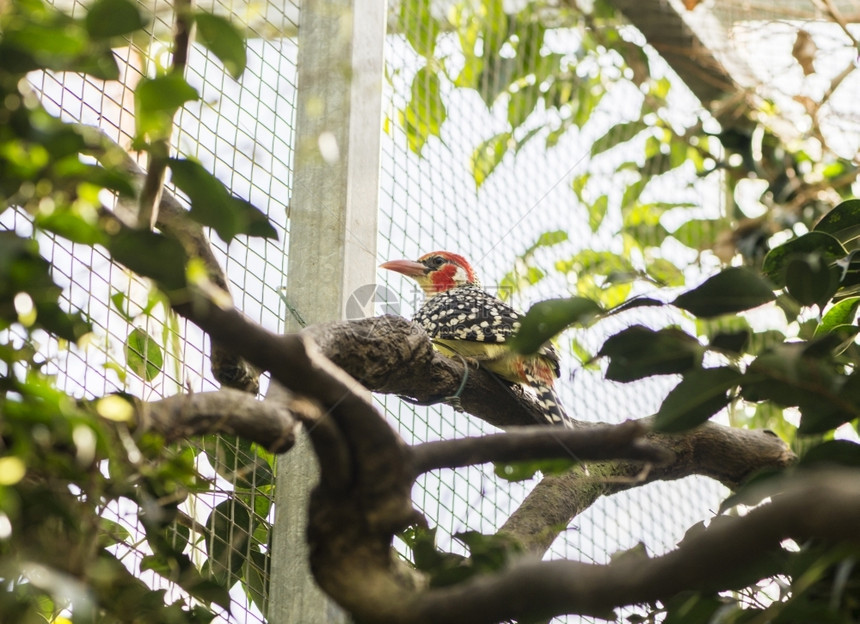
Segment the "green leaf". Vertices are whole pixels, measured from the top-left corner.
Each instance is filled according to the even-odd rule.
[[[4,23],[4,42],[37,56],[40,61],[49,67],[55,62],[82,56],[86,51],[89,44],[88,34],[81,24],[52,8],[49,13],[34,20],[32,15],[19,21],[12,21],[7,29]]]
[[[542,95],[538,84],[521,84],[517,90],[512,92],[509,97],[507,118],[512,129],[518,128],[529,116],[535,108]]]
[[[826,464],[833,464],[860,468],[860,444],[846,440],[829,440],[815,446],[810,449],[801,457],[800,466],[820,466]]]
[[[406,0],[401,3],[398,24],[401,31],[406,37],[413,49],[420,55],[432,60],[434,53],[436,40],[440,31],[440,26],[438,22],[433,16],[430,10],[431,6],[430,0]]]
[[[193,16],[197,26],[197,41],[215,54],[234,79],[238,79],[244,71],[247,63],[245,39],[241,31],[230,21],[221,16],[205,12],[198,12]]]
[[[133,318],[129,312],[127,304],[127,298],[125,293],[121,291],[118,291],[109,297],[116,311],[129,323],[133,322]]]
[[[125,341],[125,353],[127,362],[130,369],[137,376],[149,382],[156,378],[160,374],[164,362],[162,350],[157,341],[141,328],[134,328]]]
[[[480,188],[483,183],[500,163],[509,149],[512,142],[510,132],[503,132],[492,137],[484,141],[477,146],[472,155],[470,163],[473,178],[475,182],[476,188]]]
[[[114,259],[140,275],[154,279],[163,287],[169,290],[179,290],[187,287],[185,270],[188,258],[182,245],[176,240],[148,230],[136,230],[124,227],[110,238],[107,247]]]
[[[67,313],[58,304],[62,289],[55,284],[51,275],[51,266],[39,253],[39,248],[36,241],[19,237],[15,232],[0,232],[0,327],[21,320],[13,302],[19,293],[26,293],[29,297],[34,315],[30,322],[33,327],[41,327],[60,337],[74,342],[93,329],[79,312]]]
[[[608,314],[613,315],[633,309],[644,307],[658,307],[666,305],[664,302],[651,298],[643,296],[636,296],[612,308],[608,312]]]
[[[846,377],[837,373],[831,364],[832,352],[840,343],[839,336],[826,335],[812,343],[796,342],[777,345],[759,356],[748,366],[742,385],[742,395],[746,400],[756,402],[766,400],[782,406],[797,406],[802,413],[798,433],[820,433],[828,431],[860,415],[860,375],[854,373]]]
[[[579,341],[575,338],[572,338],[570,345],[574,356],[585,369],[596,370],[599,368],[594,361],[594,354]]]
[[[172,173],[172,180],[189,198],[191,202],[190,217],[200,223],[213,228],[224,241],[228,243],[238,234],[277,239],[277,232],[262,212],[247,201],[232,196],[220,180],[210,173],[200,164],[191,160],[171,158],[168,163]]]
[[[212,574],[221,583],[232,585],[235,575],[246,563],[253,526],[251,515],[248,509],[237,500],[229,498],[214,507],[207,520],[205,540],[208,556],[207,563]]]
[[[608,207],[608,195],[601,195],[597,200],[588,207],[589,219],[589,226],[592,232],[596,232],[599,228],[606,214]]]
[[[127,0],[97,0],[89,6],[84,22],[89,35],[94,39],[105,39],[128,34],[143,28],[146,23],[136,4]]]
[[[522,553],[523,547],[516,539],[503,533],[486,535],[475,531],[467,531],[454,534],[453,537],[464,544],[469,550],[470,555],[469,562],[476,572],[489,573],[503,569],[513,555]]]
[[[855,296],[844,299],[832,306],[824,315],[821,322],[815,327],[814,338],[833,331],[837,328],[852,325],[856,319],[858,308],[860,305],[860,297]]]
[[[55,210],[47,214],[41,212],[37,213],[34,222],[37,227],[57,234],[73,242],[89,245],[105,244],[107,237],[99,226],[72,210]]]
[[[509,22],[503,0],[480,0],[481,36],[483,43],[483,59],[490,61],[494,61],[504,58],[498,54],[500,50],[509,37]]]
[[[5,19],[8,12],[4,11],[3,36],[0,40],[0,54],[4,70],[22,74],[34,70],[70,71],[86,73],[104,80],[116,80],[119,76],[119,67],[108,44],[91,41],[83,23],[39,1],[28,6],[26,2],[16,2],[12,7],[24,10],[18,15]]]
[[[560,260],[556,262],[555,267],[560,273],[575,273],[577,278],[587,275],[600,275],[605,276],[613,273],[636,272],[629,259],[620,254],[607,251],[597,251],[590,249],[586,249],[567,260]]]
[[[686,221],[674,231],[671,235],[685,246],[698,250],[709,247],[715,239],[717,233],[720,229],[724,229],[725,225],[722,220],[704,219],[692,219]]]
[[[52,168],[55,175],[66,180],[70,184],[77,185],[82,182],[88,182],[96,186],[106,188],[126,197],[134,197],[136,194],[130,180],[130,176],[117,170],[108,169],[98,165],[85,164],[81,162],[79,153],[74,153],[55,161]],[[68,149],[68,145],[61,145],[66,141],[75,140],[62,136],[62,132],[58,132],[55,141],[62,150]],[[81,189],[76,189],[76,193],[81,195],[85,192]]]
[[[789,259],[785,271],[785,286],[791,296],[800,304],[804,306],[818,305],[822,308],[828,302],[839,286],[839,267],[829,267],[817,252],[812,254],[796,255]]]
[[[762,267],[762,272],[778,287],[785,287],[786,270],[790,260],[794,257],[810,254],[818,254],[826,264],[830,264],[834,261],[845,257],[848,253],[839,241],[831,235],[823,232],[813,231],[785,243],[773,249],[765,256]]]
[[[514,351],[525,354],[536,353],[546,342],[572,324],[585,324],[603,311],[600,305],[589,299],[581,297],[572,297],[565,299],[558,299],[542,301],[532,306],[521,322],[521,326],[514,337],[510,340],[509,345]]]
[[[597,355],[611,358],[606,373],[606,378],[615,381],[627,382],[658,374],[673,374],[684,373],[700,365],[704,350],[695,338],[678,329],[668,328],[655,331],[641,325],[635,325],[607,338]]]
[[[437,548],[435,539],[437,528],[409,527],[401,533],[400,537],[411,550],[415,566],[418,570],[428,573],[431,579],[430,586],[443,586],[457,583],[469,577],[472,573],[467,567],[466,558],[461,555],[440,552]]]
[[[586,172],[574,178],[570,186],[581,203],[586,203],[583,197],[583,193],[586,186],[591,177],[591,173]]]
[[[754,308],[774,300],[775,296],[770,285],[753,271],[743,267],[731,267],[710,278],[698,287],[681,294],[672,303],[700,318],[709,318],[738,312]]]
[[[534,252],[538,249],[555,245],[568,240],[570,235],[564,230],[555,230],[551,231],[543,232],[533,244],[528,249],[526,253]]]
[[[848,254],[845,258],[837,259],[833,264],[841,270],[839,296],[842,298],[852,296],[856,296],[860,291],[860,249],[856,249]]]
[[[735,369],[728,367],[717,367],[690,371],[685,374],[681,382],[667,395],[655,417],[654,430],[667,433],[683,431],[694,427],[706,421],[714,414],[727,405],[731,400],[730,390],[738,385],[743,376]]]
[[[627,142],[649,127],[648,125],[641,121],[632,121],[615,125],[605,134],[594,142],[591,147],[590,153],[592,158],[601,153],[606,151],[619,144]]]
[[[447,116],[447,112],[441,96],[440,82],[438,77],[434,71],[425,66],[417,71],[412,83],[410,100],[404,109],[398,111],[399,122],[406,134],[409,148],[420,156],[424,146],[431,136],[440,136],[441,127]]]
[[[473,7],[465,3],[457,3],[452,5],[448,13],[448,18],[457,33],[460,51],[464,54],[464,62],[463,67],[454,82],[455,86],[463,88],[478,89],[480,76],[483,70],[484,61],[478,52],[478,41],[480,25],[479,20],[475,19]]]
[[[217,473],[231,483],[238,489],[250,490],[274,484],[274,474],[271,461],[265,455],[256,445],[244,439],[228,435],[206,436],[203,447],[208,460]]]
[[[245,581],[244,585],[247,595],[260,610],[263,614],[267,613],[270,571],[270,563],[271,551],[263,552],[256,550],[251,550],[249,556],[243,576]]]
[[[136,131],[139,137],[150,135],[156,138],[169,138],[173,118],[178,109],[187,102],[199,100],[199,93],[179,74],[173,72],[153,78],[143,78],[135,90],[135,111]]]
[[[733,355],[740,355],[744,353],[744,350],[750,342],[751,335],[749,329],[743,329],[736,331],[723,331],[719,332],[712,337],[710,341],[710,348]]]
[[[826,233],[832,236],[844,245],[845,244],[860,237],[860,199],[852,199],[841,203],[824,215],[818,223],[814,226],[813,231]]]
[[[622,212],[632,209],[636,204],[644,189],[653,178],[646,176],[644,176],[627,186],[622,196],[621,205]]]
[[[664,258],[656,258],[647,264],[646,271],[652,278],[662,286],[673,287],[677,287],[683,285],[685,281],[685,276],[682,270],[678,268],[675,264]]]

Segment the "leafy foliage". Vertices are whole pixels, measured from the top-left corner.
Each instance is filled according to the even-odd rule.
[[[608,359],[605,378],[627,383],[654,374],[682,376],[654,416],[654,429],[667,433],[684,431],[699,425],[724,409],[740,414],[765,407],[791,408],[799,414],[795,445],[803,453],[797,472],[826,464],[857,468],[860,444],[834,438],[837,429],[848,424],[857,433],[860,416],[860,350],[858,343],[856,280],[850,267],[860,220],[854,199],[836,206],[822,221],[833,234],[815,231],[777,246],[764,259],[763,266],[777,286],[746,268],[729,267],[667,303],[634,300],[615,309],[594,313],[591,323],[640,305],[678,307],[702,319],[711,319],[769,305],[787,297],[794,300],[794,306],[781,303],[783,309],[792,310],[792,319],[807,319],[794,339],[779,335],[766,346],[757,345],[750,329],[714,333],[709,342],[677,326],[655,330],[637,324],[610,335],[597,355]],[[801,620],[813,613],[831,612],[835,622],[856,610],[856,572],[853,566],[853,551],[811,543],[775,561],[762,561],[771,574],[782,574],[794,581],[785,600],[769,607],[773,613],[783,613],[788,622]],[[711,613],[715,608],[736,610],[739,619],[755,612],[708,593],[674,599],[666,604],[667,621],[685,621],[695,613]],[[529,328],[529,341],[538,344],[578,318],[568,314],[566,321],[543,325],[544,332],[534,335],[540,319],[563,316],[576,299],[543,302],[530,309],[522,325]],[[724,504],[725,510],[740,503],[753,505],[772,492],[775,483],[764,478],[747,486],[758,498],[740,492]],[[821,271],[817,279],[809,279],[811,257]],[[846,579],[837,591],[833,575]],[[811,308],[819,310],[818,315],[804,313]],[[810,581],[818,589],[809,592]]]
[[[624,383],[657,374],[681,377],[653,418],[657,430],[676,432],[698,425],[724,409],[759,426],[773,418],[779,433],[796,434],[781,414],[786,406],[799,414],[797,447],[806,450],[800,469],[825,462],[857,467],[859,445],[834,438],[837,427],[857,428],[860,400],[857,336],[859,202],[849,199],[825,215],[811,230],[766,253],[769,236],[786,224],[761,221],[739,227],[745,215],[738,205],[726,219],[689,219],[669,231],[663,217],[690,204],[648,200],[646,190],[654,178],[686,166],[702,177],[717,169],[729,171],[729,190],[752,173],[767,181],[769,202],[795,201],[794,211],[811,223],[826,207],[789,187],[788,180],[822,178],[845,197],[858,167],[839,158],[811,165],[805,152],[787,150],[766,128],[756,136],[736,129],[709,134],[702,119],[683,129],[664,115],[671,81],[652,75],[648,55],[629,40],[611,4],[603,0],[559,11],[557,26],[575,30],[579,44],[572,56],[554,52],[548,42],[543,2],[530,2],[509,14],[500,0],[456,3],[447,17],[462,54],[461,65],[437,56],[437,40],[446,30],[427,0],[409,0],[401,5],[399,24],[421,60],[412,80],[410,99],[397,115],[411,148],[419,156],[428,141],[440,139],[448,113],[444,96],[452,89],[474,90],[489,107],[504,107],[509,128],[477,144],[470,164],[477,189],[508,159],[533,140],[551,150],[565,134],[584,128],[607,93],[618,84],[633,84],[644,96],[638,116],[618,122],[591,145],[590,157],[601,160],[636,147],[639,157],[615,167],[623,187],[617,197],[602,193],[587,172],[570,183],[594,233],[618,216],[623,250],[568,251],[552,268],[578,282],[578,296],[540,303],[526,316],[516,347],[528,353],[569,325],[585,326],[639,307],[666,307],[696,316],[695,328],[631,326],[608,337],[596,355],[607,360],[606,378]],[[183,443],[167,446],[154,434],[131,435],[132,399],[120,393],[86,403],[59,391],[36,347],[38,331],[75,343],[93,329],[85,315],[67,305],[37,242],[42,232],[108,250],[112,257],[174,298],[189,294],[189,250],[169,234],[133,228],[103,217],[102,190],[126,198],[136,198],[135,184],[88,133],[48,114],[28,85],[25,74],[41,70],[82,72],[106,80],[120,75],[111,48],[117,37],[134,34],[148,19],[128,0],[96,0],[82,18],[73,18],[37,0],[18,0],[0,5],[0,210],[16,209],[29,216],[36,234],[0,233],[0,576],[4,583],[0,609],[4,621],[55,621],[61,613],[81,622],[112,621],[207,622],[231,603],[228,591],[238,580],[249,597],[265,612],[273,457],[253,444],[225,437],[206,439],[201,450]],[[140,82],[135,92],[137,147],[164,161],[191,203],[190,218],[215,230],[227,243],[238,234],[271,237],[275,231],[256,208],[232,195],[197,162],[168,158],[155,147],[172,136],[174,113],[200,96],[177,71],[158,69]],[[783,621],[806,621],[825,612],[838,622],[857,615],[857,553],[840,546],[803,544],[797,553],[783,553],[773,570],[791,581],[792,596],[774,607]],[[500,569],[518,550],[503,538],[470,533],[459,536],[471,557],[438,552],[432,530],[416,529],[403,535],[417,565],[438,587]],[[659,253],[667,240],[700,250],[715,244],[719,228],[732,228],[727,262],[739,254],[746,265],[763,267],[764,278],[750,268],[731,267],[668,301],[632,296],[635,283],[682,288],[687,276]],[[122,369],[150,383],[166,370],[169,339],[136,326],[125,339]],[[241,38],[225,19],[194,12],[199,38],[236,78],[247,63]],[[666,601],[666,621],[697,621],[717,616],[740,621],[756,613],[704,591]],[[568,241],[566,231],[547,232],[520,256],[502,286],[514,292],[547,276],[532,263],[536,251]],[[197,470],[203,460],[232,487],[201,523],[185,515],[183,502],[214,487]],[[754,331],[744,318],[725,318],[775,301],[795,333]],[[499,467],[499,473],[512,480],[568,468],[570,463],[529,462]],[[117,312],[131,323],[152,310],[133,311],[123,292],[110,299]],[[155,590],[136,575],[145,570],[178,591]],[[121,556],[133,547],[145,554],[138,570],[130,570]],[[121,511],[137,521],[140,536],[111,519]],[[190,558],[189,550],[201,543],[209,556],[202,562]]]
[[[137,186],[96,132],[55,118],[44,109],[24,76],[29,72],[43,70],[83,72],[97,78],[116,79],[120,74],[110,47],[148,25],[137,4],[123,0],[96,0],[84,16],[75,19],[39,0],[16,0],[0,5],[0,211],[17,210],[31,222],[33,234],[0,231],[0,534],[0,621],[25,621],[206,623],[231,606],[229,590],[238,580],[261,609],[265,610],[269,532],[267,523],[273,456],[242,441],[213,439],[201,449],[184,443],[167,445],[156,434],[132,432],[135,412],[129,396],[118,394],[83,402],[59,390],[38,347],[46,331],[61,340],[60,349],[91,339],[94,324],[69,303],[38,243],[46,232],[83,245],[102,247],[131,271],[154,280],[147,305],[137,309],[125,292],[111,296],[112,309],[132,326],[120,351],[125,361],[109,364],[123,382],[131,375],[151,383],[165,371],[177,349],[171,344],[174,321],[168,318],[162,335],[153,334],[146,324],[155,308],[169,299],[158,291],[187,298],[189,253],[180,241],[165,233],[130,227],[113,218],[102,204],[106,194],[134,200]],[[171,159],[175,181],[192,201],[189,217],[214,228],[227,242],[238,234],[271,237],[275,231],[258,209],[230,194],[220,181],[191,160]],[[138,148],[146,150],[172,133],[172,118],[179,108],[199,95],[176,71],[159,69],[139,82],[135,95]],[[200,41],[237,77],[245,66],[245,43],[233,25],[219,17],[195,12]],[[214,484],[197,471],[202,456],[235,484],[202,524],[190,517],[184,503],[213,489]],[[132,550],[142,555],[139,567],[127,562]],[[190,556],[204,546],[209,560]]]

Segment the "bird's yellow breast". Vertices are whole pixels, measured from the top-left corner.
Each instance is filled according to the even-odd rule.
[[[523,357],[512,352],[509,347],[502,343],[487,343],[457,340],[434,339],[433,342],[436,349],[446,356],[454,356],[458,355],[478,361],[482,367],[504,379],[516,383],[523,383]]]

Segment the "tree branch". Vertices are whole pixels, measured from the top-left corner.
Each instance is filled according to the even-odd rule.
[[[366,399],[359,384],[315,348],[308,335],[322,336],[322,341],[343,364],[362,366],[356,371],[366,385],[396,390],[421,389],[414,394],[434,395],[439,389],[423,377],[434,373],[430,363],[437,359],[426,336],[404,321],[387,317],[348,324],[338,324],[343,343],[332,342],[332,325],[298,335],[277,336],[244,319],[237,311],[195,301],[174,306],[225,346],[257,365],[290,390],[314,399],[325,412],[318,427],[310,422],[309,433],[317,451],[323,478],[312,496],[308,536],[312,570],[321,587],[360,620],[371,622],[490,622],[509,617],[577,611],[591,613],[619,604],[622,596],[670,595],[675,585],[648,585],[641,572],[630,578],[642,583],[625,595],[618,586],[634,582],[618,576],[638,567],[623,562],[597,567],[568,562],[519,567],[448,589],[416,590],[414,584],[403,579],[390,559],[392,536],[410,523],[422,521],[410,504],[413,475],[410,451]],[[649,439],[678,452],[683,460],[652,471],[664,478],[679,478],[705,450],[703,464],[726,479],[741,478],[764,462],[748,453],[741,460],[720,458],[729,468],[717,468],[717,455],[731,442],[750,445],[749,435],[784,458],[791,455],[776,437],[759,432],[747,432],[711,425],[718,435],[653,436]],[[667,566],[669,578],[677,579],[683,589],[697,576],[685,574],[689,561],[682,556],[659,558],[653,566]],[[474,403],[478,395],[515,413],[512,396],[475,385],[468,389],[464,399]],[[445,381],[460,383],[448,361],[439,363]],[[392,340],[392,329],[399,326],[408,339]],[[593,592],[600,583],[614,584],[614,591]],[[392,353],[409,361],[379,359],[380,353]],[[431,465],[433,452],[423,451],[422,465]],[[578,598],[592,593],[596,596],[578,603],[566,597],[572,594]],[[337,474],[332,473],[330,453],[337,453]],[[740,551],[748,559],[760,552],[746,547]],[[604,493],[617,486],[603,480],[599,486]],[[342,470],[347,453],[352,470],[347,473]],[[558,572],[574,572],[576,576],[559,576]],[[558,506],[566,502],[557,498],[551,504]],[[415,351],[424,356],[408,360]],[[367,350],[355,347],[365,342]],[[553,582],[536,583],[551,577]]]
[[[354,321],[326,323],[310,326],[303,332],[311,336],[325,355],[372,391],[407,396],[421,402],[439,402],[457,392],[467,370],[461,361],[449,358],[436,351],[426,333],[420,326],[400,317],[388,315]],[[532,425],[545,422],[542,408],[518,387],[507,383],[483,369],[470,367],[465,385],[459,397],[463,410],[497,427]]]
[[[226,388],[219,391],[174,396],[161,400],[137,405],[141,428],[156,430],[168,441],[213,433],[233,434],[260,444],[272,452],[284,452],[290,449],[295,441],[297,420],[291,413],[290,406],[280,402],[263,402],[244,392]]]
[[[766,468],[783,469],[794,463],[796,456],[781,439],[768,431],[737,429],[709,422],[682,435],[668,435],[649,433],[646,440],[672,454],[675,460],[654,466],[646,475],[642,475],[641,464],[621,463],[590,464],[588,471],[572,471],[561,475],[544,477],[499,530],[514,537],[529,550],[542,554],[549,547],[564,527],[601,497],[658,480],[674,480],[695,474],[710,477],[731,488],[736,488],[755,472]]]
[[[535,426],[500,434],[493,434],[477,438],[436,441],[411,446],[412,462],[415,476],[437,468],[452,468],[490,462],[504,462],[560,458],[574,461],[591,460],[621,459],[660,463],[667,463],[673,460],[673,455],[661,447],[641,440],[647,431],[641,422],[629,421],[617,426],[604,425],[574,430],[557,427]]]
[[[797,477],[790,486],[770,503],[755,509],[743,517],[722,517],[708,528],[687,537],[676,550],[658,558],[624,557],[603,566],[568,561],[524,562],[496,575],[489,575],[449,588],[426,592],[405,608],[401,619],[390,619],[385,621],[418,623],[442,621],[449,623],[489,623],[511,618],[535,619],[570,613],[590,614],[605,617],[615,607],[666,599],[686,590],[704,591],[725,589],[737,583],[740,575],[751,583],[768,576],[767,568],[756,566],[768,556],[781,551],[780,542],[790,538],[800,542],[817,537],[831,543],[847,541],[857,544],[860,540],[857,529],[860,524],[860,481],[856,470],[842,470]]]
[[[152,139],[147,149],[149,160],[149,166],[144,178],[139,199],[139,210],[137,228],[154,228],[157,222],[170,150],[170,139],[173,128],[173,119],[163,135]],[[180,76],[184,76],[191,40],[191,29],[193,24],[191,12],[192,0],[174,0],[175,28],[173,46],[173,54],[170,71]]]
[[[734,487],[750,474],[765,467],[782,468],[794,462],[794,456],[782,440],[766,432],[736,429],[710,423],[685,435],[648,435],[648,441],[674,454],[675,460],[652,470],[643,477],[641,464],[592,465],[587,474],[577,470],[562,476],[545,478],[501,529],[534,551],[544,552],[566,524],[601,496],[658,479],[674,479],[693,474],[704,474]],[[386,316],[358,321],[311,326],[302,334],[319,340],[320,350],[371,390],[404,394],[425,400],[454,393],[462,380],[463,365],[436,352],[423,330],[402,318]],[[229,348],[271,372],[273,377],[295,392],[314,397],[329,411],[347,392],[346,380],[333,395],[309,388],[302,380],[307,374],[300,362],[309,360],[294,347],[297,336],[276,337],[248,321],[234,310],[188,304],[176,308]],[[523,424],[540,415],[539,408],[515,388],[501,393],[498,379],[481,369],[471,370],[461,398],[464,408],[495,425]],[[362,419],[354,434],[363,439],[375,439],[362,429],[375,419]],[[423,465],[432,465],[435,461],[424,456]]]

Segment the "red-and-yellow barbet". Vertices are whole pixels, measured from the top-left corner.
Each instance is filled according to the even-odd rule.
[[[521,385],[534,396],[541,407],[549,424],[571,426],[571,422],[553,388],[553,383],[560,373],[559,354],[552,344],[546,342],[536,354],[527,356],[515,353],[506,344],[521,326],[521,315],[508,305],[483,289],[473,269],[462,256],[449,252],[437,251],[425,254],[416,261],[398,260],[383,263],[381,267],[410,277],[420,285],[426,296],[426,303],[415,313],[414,321],[423,327],[439,350],[446,355],[457,355],[477,361],[483,367],[503,379]]]

